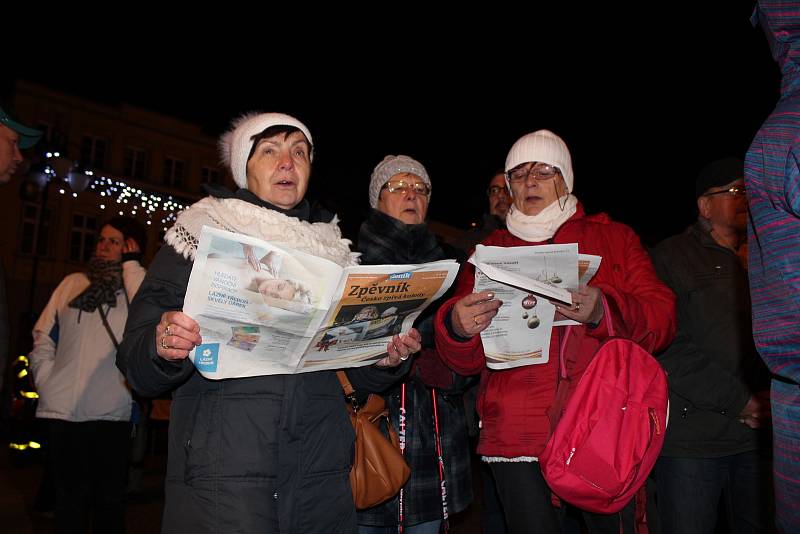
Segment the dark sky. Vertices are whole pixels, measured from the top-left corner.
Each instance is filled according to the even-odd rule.
[[[370,170],[387,154],[405,153],[420,160],[428,168],[434,190],[429,214],[435,218],[464,228],[486,209],[485,185],[492,172],[503,165],[508,149],[519,136],[543,127],[562,135],[572,152],[576,195],[591,212],[604,211],[634,227],[649,243],[679,231],[694,218],[693,181],[702,164],[726,155],[743,155],[751,139],[778,99],[779,74],[761,34],[748,23],[753,2],[730,0],[726,2],[701,2],[702,9],[674,1],[647,12],[627,12],[624,21],[616,11],[585,12],[577,22],[574,18],[506,14],[500,21],[461,27],[455,18],[447,22],[448,35],[433,21],[399,31],[370,25],[358,36],[344,32],[329,41],[325,35],[303,37],[314,42],[310,52],[292,50],[292,42],[266,38],[247,47],[219,39],[215,50],[186,41],[179,46],[128,47],[94,69],[88,56],[64,54],[79,66],[54,58],[45,70],[40,62],[25,62],[15,76],[111,104],[124,101],[200,123],[210,135],[219,135],[231,118],[248,110],[285,111],[307,123],[317,146],[310,194],[323,199],[340,213],[345,228],[352,233],[366,213]]]

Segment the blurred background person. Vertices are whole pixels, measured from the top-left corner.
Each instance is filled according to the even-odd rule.
[[[90,520],[93,532],[116,533],[124,531],[124,496],[131,434],[132,396],[124,377],[114,363],[128,313],[129,303],[139,288],[146,273],[140,262],[147,238],[143,226],[132,218],[115,217],[102,226],[93,257],[84,272],[70,274],[58,285],[34,327],[34,345],[29,359],[39,397],[36,415],[48,423],[49,455],[56,492],[56,531],[61,532],[88,532]]]
[[[800,277],[800,169],[797,137],[800,132],[800,58],[800,3],[759,0],[753,21],[760,25],[767,39],[771,53],[782,73],[781,94],[776,108],[765,121],[752,142],[745,159],[745,177],[750,213],[748,234],[749,250],[749,274],[753,313],[753,331],[756,347],[772,373],[770,401],[773,425],[774,455],[773,460],[776,518],[779,531],[789,533],[800,532]]]
[[[488,202],[488,212],[483,214],[481,223],[469,231],[455,245],[465,252],[469,252],[495,230],[506,228],[505,219],[511,204],[511,198],[503,170],[498,170],[490,179],[486,191]]]

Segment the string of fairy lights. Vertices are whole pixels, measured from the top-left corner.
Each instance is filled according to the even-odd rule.
[[[76,174],[83,174],[87,182],[84,192],[97,195],[100,210],[117,211],[120,216],[128,215],[134,217],[141,213],[145,218],[145,223],[149,225],[160,222],[166,232],[176,219],[179,212],[184,209],[190,202],[171,195],[151,191],[127,184],[122,180],[105,176],[96,176],[93,170],[69,171],[70,178],[64,181],[71,183],[77,181]],[[47,163],[43,172],[50,178],[63,177],[63,170],[60,174],[54,165]],[[63,183],[57,192],[62,195],[70,195],[77,199],[80,193],[73,189],[70,193]],[[48,161],[55,161],[62,157],[59,152],[47,152],[45,155]]]

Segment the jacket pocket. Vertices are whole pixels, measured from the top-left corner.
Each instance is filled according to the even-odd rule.
[[[346,410],[345,402],[342,395],[337,393],[333,395],[310,395],[304,410],[302,426],[303,432],[301,459],[301,469],[304,476],[315,476],[333,473],[349,472],[353,461],[355,433]]]
[[[278,466],[279,442],[281,430],[280,424],[283,396],[278,394],[262,394],[227,395],[221,406],[218,430],[213,433],[214,445],[220,456],[218,460],[219,476],[231,478],[244,477],[249,479],[270,478],[277,476]]]
[[[214,414],[214,402],[209,394],[202,394],[196,397],[186,397],[174,399],[170,423],[176,429],[174,448],[181,450],[183,457],[183,479],[187,484],[197,479],[204,479],[210,476],[213,453],[209,446],[209,430],[212,424],[209,420]]]

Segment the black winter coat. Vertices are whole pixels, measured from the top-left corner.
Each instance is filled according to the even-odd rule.
[[[766,368],[756,352],[752,337],[751,312],[747,273],[734,252],[716,243],[706,230],[697,223],[683,233],[665,240],[651,251],[655,268],[662,280],[675,292],[678,323],[677,333],[671,345],[657,357],[668,374],[670,393],[670,416],[662,456],[715,458],[753,450],[759,448],[759,440],[765,433],[750,428],[738,421],[738,415],[752,394],[768,387],[768,376]]]
[[[118,366],[124,370],[132,387],[143,396],[155,396],[174,389],[169,432],[169,453],[166,480],[166,499],[162,530],[166,533],[356,533],[356,517],[348,477],[352,461],[354,433],[344,407],[341,386],[333,370],[293,375],[276,375],[213,381],[201,376],[188,359],[174,364],[156,355],[155,328],[163,312],[182,308],[192,263],[165,245],[158,253],[131,306],[123,342],[118,353]],[[394,369],[360,368],[346,371],[352,384],[361,391],[381,391],[409,369],[407,364]]]

